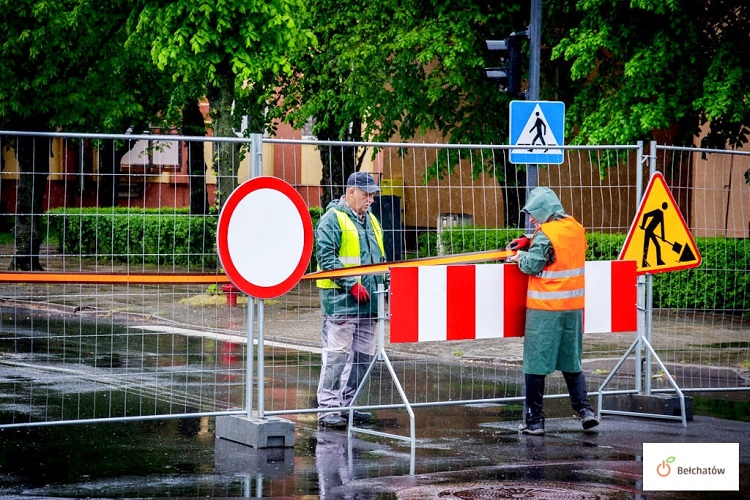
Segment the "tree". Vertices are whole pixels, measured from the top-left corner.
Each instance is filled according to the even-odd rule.
[[[129,14],[128,0],[101,2],[94,0],[0,0],[0,30],[4,34],[0,44],[0,127],[7,130],[42,132],[56,130],[98,132],[123,132],[131,123],[148,122],[155,109],[163,88],[149,60],[123,48],[125,37],[124,26]],[[20,270],[41,270],[38,254],[41,243],[40,218],[47,174],[49,170],[49,140],[24,136],[10,139],[5,143],[15,149],[21,173],[16,205],[16,255],[10,267]]]
[[[178,82],[184,82],[203,89],[210,105],[213,134],[219,137],[235,137],[243,116],[262,117],[265,104],[264,97],[279,76],[292,71],[286,53],[311,45],[315,39],[297,26],[294,19],[295,11],[305,12],[302,0],[174,0],[168,1],[144,0],[135,17],[135,24],[130,37],[132,44],[146,39],[154,63]],[[221,205],[237,183],[237,171],[241,153],[236,143],[215,143],[214,163],[217,167],[217,205]],[[261,119],[254,124],[254,132],[262,132]]]
[[[747,142],[750,119],[750,68],[746,60],[750,44],[750,6],[743,0],[691,0],[680,2],[664,2],[660,0],[619,1],[577,1],[581,22],[553,42],[552,58],[570,62],[569,76],[573,82],[572,99],[566,113],[569,128],[576,133],[574,141],[581,143],[620,144],[660,137],[680,145],[690,145],[706,126],[702,147],[740,147]],[[548,10],[560,12],[565,0],[548,4]]]
[[[437,129],[453,143],[505,143],[507,135],[509,97],[483,78],[485,39],[506,36],[525,27],[519,2],[496,7],[492,2],[453,2],[377,0],[342,3],[329,0],[310,0],[308,4],[311,25],[319,42],[317,50],[294,53],[294,72],[281,86],[277,100],[279,113],[295,126],[302,127],[312,117],[312,131],[319,139],[388,141],[398,134],[401,140],[408,140],[425,131]],[[322,205],[335,196],[347,175],[360,166],[362,153],[332,148],[320,148],[325,170],[321,184],[332,188],[323,191]],[[508,178],[516,176],[515,167],[508,164]],[[498,175],[504,182],[506,169],[500,169]],[[495,162],[505,166],[505,158],[498,158]],[[338,164],[330,158],[343,159]]]
[[[205,172],[204,145],[202,141],[197,140],[188,142],[188,159],[190,194],[190,214],[207,214],[209,208],[205,185]],[[206,130],[204,118],[197,101],[194,100],[187,103],[183,109],[182,114],[183,129],[182,133],[186,136],[196,136],[201,137],[205,136]]]

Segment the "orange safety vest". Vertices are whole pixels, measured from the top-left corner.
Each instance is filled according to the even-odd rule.
[[[543,224],[539,227],[550,240],[554,250],[555,261],[544,268],[538,275],[529,276],[526,306],[530,309],[558,311],[584,309],[585,267],[585,254],[587,246],[585,235],[585,229],[572,216],[567,218],[551,221]]]

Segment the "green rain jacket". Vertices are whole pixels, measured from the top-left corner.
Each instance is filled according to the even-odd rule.
[[[341,199],[332,201],[318,223],[315,230],[316,242],[315,247],[318,266],[323,270],[331,270],[345,267],[338,258],[338,251],[341,243],[342,231],[334,209],[345,212],[357,228],[359,235],[361,265],[381,263],[386,260],[376,240],[374,230],[369,216],[364,218],[363,224],[342,197]],[[336,278],[332,281],[341,288],[319,288],[320,298],[323,315],[336,317],[377,316],[378,302],[377,285],[384,282],[383,275],[362,275],[360,281],[370,294],[370,301],[360,305],[349,290],[359,281],[358,277]]]
[[[524,374],[547,375],[557,370],[573,373],[581,372],[583,317],[583,310],[563,311],[550,311],[527,309],[526,316],[523,365]],[[531,191],[523,210],[531,215],[539,224],[568,217],[555,193],[547,187],[538,187]],[[555,251],[550,240],[541,230],[537,230],[533,236],[532,243],[527,252],[521,252],[517,262],[521,271],[529,275],[537,275],[548,265],[554,262]]]

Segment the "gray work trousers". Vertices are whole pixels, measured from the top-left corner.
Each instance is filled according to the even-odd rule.
[[[336,318],[324,315],[322,330],[322,364],[317,392],[318,408],[341,408],[349,406],[358,387],[376,351],[376,319],[371,317]],[[321,412],[317,415],[319,419],[335,412]]]

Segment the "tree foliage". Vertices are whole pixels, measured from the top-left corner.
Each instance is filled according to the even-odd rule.
[[[0,41],[0,128],[18,131],[52,131],[59,128],[70,131],[105,132],[124,132],[129,125],[148,122],[154,116],[164,89],[149,60],[136,51],[125,49],[125,22],[130,12],[128,0],[101,2],[95,0],[0,0],[0,32],[4,33]],[[27,136],[7,137],[2,146],[14,149],[21,173],[15,210],[16,254],[10,268],[22,270],[41,270],[38,253],[41,243],[40,217],[49,163],[50,139]],[[100,171],[115,170],[114,165],[100,164]]]
[[[214,136],[234,137],[244,115],[252,118],[251,132],[261,132],[264,124],[265,97],[279,76],[289,73],[292,69],[286,54],[300,47],[308,47],[315,39],[299,28],[295,20],[295,11],[304,11],[303,0],[174,0],[168,1],[144,0],[134,14],[134,25],[129,42],[134,45],[148,44],[153,63],[178,83],[208,98]],[[218,168],[217,196],[219,205],[236,186],[236,175],[241,153],[236,145],[228,143],[216,148],[214,160]]]
[[[566,121],[575,142],[612,144],[657,138],[688,145],[704,128],[703,147],[741,147],[747,139],[750,116],[750,67],[743,61],[750,48],[750,6],[743,0],[689,0],[681,2],[654,0],[554,0],[544,3],[541,98],[563,100],[568,104]],[[510,99],[484,80],[481,69],[488,64],[482,45],[487,38],[502,38],[529,25],[528,1],[504,2],[502,6],[482,0],[459,2],[373,0],[344,5],[328,0],[309,0],[311,24],[321,44],[317,51],[295,54],[295,75],[282,88],[289,120],[300,127],[311,115],[315,120],[313,132],[332,128],[340,139],[348,136],[352,124],[361,121],[366,139],[389,140],[397,133],[403,139],[409,139],[429,129],[438,130],[454,142],[504,142],[507,135],[507,104]]]
[[[300,128],[310,117],[314,117],[313,132],[330,128],[338,138],[348,137],[352,123],[362,123],[362,136],[370,140],[387,141],[397,134],[403,139],[409,139],[428,130],[438,130],[454,141],[504,142],[507,113],[500,112],[510,99],[483,78],[485,38],[506,36],[523,24],[519,4],[510,3],[495,11],[492,2],[446,2],[415,0],[403,1],[390,0],[356,1],[344,4],[330,0],[309,0],[310,25],[319,41],[317,50],[294,53],[294,75],[285,82],[281,90],[288,119]],[[487,113],[487,109],[499,109],[498,113]]]
[[[214,135],[233,136],[242,116],[249,117],[250,131],[261,131],[272,119],[283,116],[299,128],[313,117],[313,132],[325,139],[409,140],[428,130],[437,130],[454,143],[506,143],[509,97],[483,78],[482,67],[489,65],[483,41],[504,37],[529,25],[528,0],[440,2],[436,0],[356,0],[344,3],[327,0],[108,0],[0,0],[2,39],[0,43],[0,126],[41,130],[121,131],[131,124],[162,118],[173,121],[185,104],[205,95],[211,100]],[[541,98],[565,100],[570,141],[582,143],[628,143],[652,138],[687,146],[701,133],[703,147],[741,147],[748,141],[750,69],[745,60],[750,47],[750,6],[743,0],[552,0],[544,2]],[[348,158],[342,168],[357,168],[362,152],[330,155]],[[271,89],[278,90],[269,115],[266,110]],[[234,158],[221,164],[236,165]]]
[[[553,0],[545,2],[542,23],[541,98],[566,101],[568,136],[573,143],[614,144],[653,139],[688,146],[699,136],[704,147],[742,147],[747,141],[750,118],[750,67],[743,61],[750,48],[750,6],[743,0],[687,0],[679,3],[656,0]],[[475,143],[506,143],[509,97],[483,79],[482,68],[489,65],[483,45],[487,38],[506,38],[511,32],[525,29],[530,23],[527,1],[504,2],[501,6],[482,0],[459,2],[377,0],[342,4],[328,0],[309,0],[311,23],[320,44],[317,50],[294,54],[295,73],[281,87],[287,120],[300,127],[312,116],[314,133],[329,139],[355,139],[388,140],[397,135],[406,141],[428,130],[439,130],[450,142]],[[515,174],[512,167],[498,171],[500,180]]]
[[[130,13],[129,2],[125,0],[106,2],[86,0],[0,0],[0,29],[4,33],[0,45],[0,123],[4,128],[43,131],[60,128],[69,131],[104,132],[123,132],[133,123],[147,123],[154,116],[166,89],[152,65],[142,52],[124,47],[126,37],[125,24]]]
[[[750,7],[745,0],[688,0],[680,2],[665,2],[661,0],[577,0],[576,5],[581,21],[555,42],[552,57],[569,61],[573,90],[566,120],[575,133],[575,142],[602,143],[627,143],[654,138],[689,146],[702,132],[702,147],[742,147],[747,141],[750,118],[750,68],[746,60],[750,47]],[[558,10],[559,0],[547,6],[549,10]]]
[[[408,140],[430,130],[438,130],[452,142],[470,142],[505,143],[507,135],[507,104],[510,98],[484,79],[484,44],[486,38],[505,37],[523,25],[520,7],[514,3],[496,6],[494,2],[445,2],[417,0],[357,0],[344,4],[330,0],[312,0],[307,2],[311,26],[318,40],[318,49],[294,53],[294,73],[281,84],[278,98],[280,114],[297,127],[303,127],[312,117],[312,133],[322,139],[387,141],[396,138]],[[324,168],[323,186],[342,185],[347,175],[360,167],[362,151],[334,154],[322,149]],[[331,158],[349,160],[336,166]],[[324,194],[323,204],[333,196]]]

